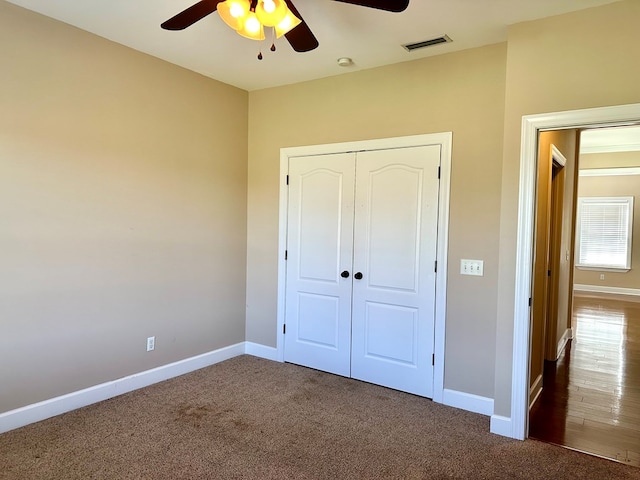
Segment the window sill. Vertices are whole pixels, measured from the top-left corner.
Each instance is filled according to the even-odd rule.
[[[576,265],[576,268],[583,270],[601,271],[610,272],[625,273],[630,271],[631,269],[630,268],[614,267],[606,267],[592,266]]]

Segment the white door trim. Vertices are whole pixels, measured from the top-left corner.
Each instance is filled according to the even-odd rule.
[[[553,163],[558,166],[563,168],[566,164],[566,160],[567,161],[565,157],[562,153],[557,147],[556,145],[552,144],[551,143],[550,150],[550,159],[551,157]]]
[[[523,440],[528,434],[529,366],[530,339],[529,334],[529,299],[531,295],[531,278],[532,272],[534,219],[536,176],[537,140],[539,131],[602,126],[619,126],[640,123],[640,104],[624,105],[524,116],[522,122],[519,192],[515,289],[512,384],[511,391],[511,430],[510,437]],[[507,433],[501,428],[501,434]],[[504,422],[504,416],[499,419]]]
[[[443,403],[446,301],[449,209],[452,139],[452,132],[439,133],[341,143],[296,147],[282,148],[280,152],[280,177],[279,216],[277,328],[277,361],[284,362],[284,336],[283,332],[286,278],[285,251],[287,243],[287,218],[288,190],[285,185],[290,157],[331,154],[358,151],[388,149],[440,144],[441,148],[441,161],[438,218],[437,258],[438,272],[436,279],[434,355],[435,359],[433,384],[433,401]]]

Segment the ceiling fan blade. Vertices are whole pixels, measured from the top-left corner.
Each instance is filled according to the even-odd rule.
[[[410,0],[335,0],[345,3],[367,7],[374,8],[397,13],[404,11],[408,6]]]
[[[301,20],[300,24],[284,35],[292,47],[297,52],[306,52],[315,49],[320,44],[298,11],[290,0],[285,0],[286,3],[290,11]]]
[[[188,27],[210,14],[216,11],[217,5],[224,0],[202,0],[188,8],[161,24],[161,28],[168,30],[181,30]]]

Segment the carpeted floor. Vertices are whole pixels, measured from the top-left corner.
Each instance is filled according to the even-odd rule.
[[[419,397],[288,364],[282,364],[243,355],[199,371],[7,433],[0,436],[0,479],[304,479],[435,479],[448,478],[483,479],[640,479],[638,469],[531,440],[520,442],[489,434],[489,418],[441,405]]]

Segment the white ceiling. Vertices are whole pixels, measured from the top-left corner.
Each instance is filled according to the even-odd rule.
[[[277,52],[269,52],[270,43],[252,41],[239,36],[225,25],[215,12],[183,31],[166,31],[159,28],[162,22],[195,3],[197,0],[7,0],[13,3],[202,74],[249,91],[324,77],[505,41],[508,25],[610,3],[618,0],[412,0],[406,12],[396,14],[328,0],[294,0],[295,5],[319,41],[320,46],[311,52],[295,53],[283,37],[276,41]],[[400,45],[444,35],[452,38],[453,42],[408,53]],[[353,58],[355,65],[346,68],[338,66],[336,60],[344,56]],[[256,57],[261,43],[264,57],[261,62]]]
[[[627,126],[625,127],[599,128],[585,130],[581,133],[580,142],[580,153],[585,154],[594,153],[640,151],[640,126]]]

